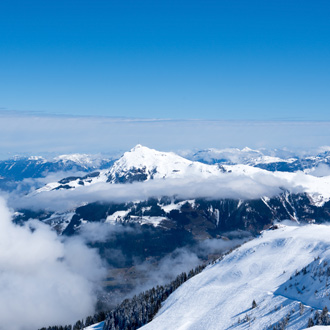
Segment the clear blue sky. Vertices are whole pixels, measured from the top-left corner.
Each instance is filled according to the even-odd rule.
[[[186,1],[178,0],[117,0],[39,0],[0,0],[0,107],[7,110],[34,111],[51,114],[119,116],[130,117],[155,118],[249,119],[330,120],[330,0],[276,0],[249,1],[245,0]]]

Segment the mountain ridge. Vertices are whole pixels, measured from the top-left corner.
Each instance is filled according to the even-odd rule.
[[[100,183],[121,184],[139,182],[146,182],[152,180],[186,180],[190,182],[209,180],[218,180],[214,182],[242,181],[246,180],[261,187],[276,187],[294,192],[307,193],[315,204],[321,206],[326,202],[330,200],[330,176],[317,177],[308,172],[296,171],[298,172],[273,171],[245,164],[224,165],[216,164],[211,165],[189,160],[173,153],[162,152],[139,145],[126,152],[109,168],[88,174],[83,177],[71,177],[65,178],[57,182],[52,182],[33,192],[32,195],[53,190],[60,190],[64,189],[71,190]]]
[[[146,330],[177,329],[243,329],[250,327],[257,329],[272,329],[281,322],[285,320],[285,329],[305,329],[314,308],[321,310],[329,301],[329,288],[324,286],[325,279],[329,276],[323,269],[327,269],[330,256],[330,227],[323,225],[293,226],[286,226],[282,224],[278,226],[277,230],[266,231],[259,237],[241,246],[215,264],[207,267],[203,272],[197,275],[185,283],[168,298],[153,320],[142,328]],[[300,288],[305,287],[313,290],[317,288],[320,292],[317,297],[312,290],[300,293],[294,288],[294,281],[299,282]],[[285,286],[289,287],[293,281],[293,290],[297,293],[289,298],[283,294]],[[313,280],[313,273],[323,273],[323,281]],[[313,304],[308,300],[311,295]],[[252,303],[254,299],[256,303],[254,308]],[[306,268],[305,275],[301,273]],[[283,289],[277,290],[278,286]]]

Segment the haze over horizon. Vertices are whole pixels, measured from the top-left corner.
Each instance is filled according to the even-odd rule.
[[[105,154],[117,156],[139,144],[162,151],[181,152],[211,148],[220,149],[228,148],[281,149],[285,149],[301,154],[314,153],[326,146],[330,146],[330,121],[248,121],[200,120],[146,119],[85,116],[37,115],[10,112],[1,112],[0,117],[0,159],[7,159],[16,155],[27,156],[57,156],[61,154],[83,153],[92,154]]]

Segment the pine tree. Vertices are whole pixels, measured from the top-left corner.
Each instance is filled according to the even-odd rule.
[[[303,304],[301,302],[299,305],[299,312],[301,316],[304,312],[305,308]]]
[[[330,321],[329,315],[328,314],[328,310],[327,306],[325,306],[322,311],[321,316],[322,324],[325,325],[329,325]]]
[[[307,328],[313,327],[314,325],[313,319],[311,318],[309,318]]]
[[[317,325],[322,325],[322,321],[320,313],[317,311],[316,310],[314,317],[314,324]]]

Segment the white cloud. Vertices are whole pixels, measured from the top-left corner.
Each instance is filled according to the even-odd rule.
[[[10,213],[3,199],[0,199],[0,285],[1,289],[0,302],[0,329],[22,330],[39,328],[43,326],[72,323],[81,318],[93,313],[96,300],[97,283],[106,275],[100,259],[96,251],[88,248],[78,239],[61,240],[48,226],[36,221],[30,221],[24,226],[18,226],[12,223]]]
[[[315,181],[320,179],[300,173],[277,174],[261,170],[257,174],[251,175],[239,175],[232,173],[223,173],[218,176],[205,179],[180,179],[152,180],[145,182],[137,182],[130,184],[120,184],[98,183],[88,186],[77,187],[75,190],[57,190],[49,191],[27,196],[18,196],[15,194],[11,194],[9,200],[12,207],[16,209],[21,208],[43,209],[51,211],[64,211],[72,209],[85,203],[98,202],[110,202],[119,203],[128,202],[136,200],[145,200],[152,197],[175,196],[180,199],[191,199],[196,198],[219,199],[223,198],[242,199],[255,199],[265,196],[271,197],[276,195],[286,189],[295,193],[306,191],[306,187],[310,185],[311,178]],[[287,179],[284,175],[288,175]]]
[[[330,168],[327,164],[323,164],[321,163],[315,168],[311,171],[308,173],[310,174],[317,177],[329,176],[330,174]]]

